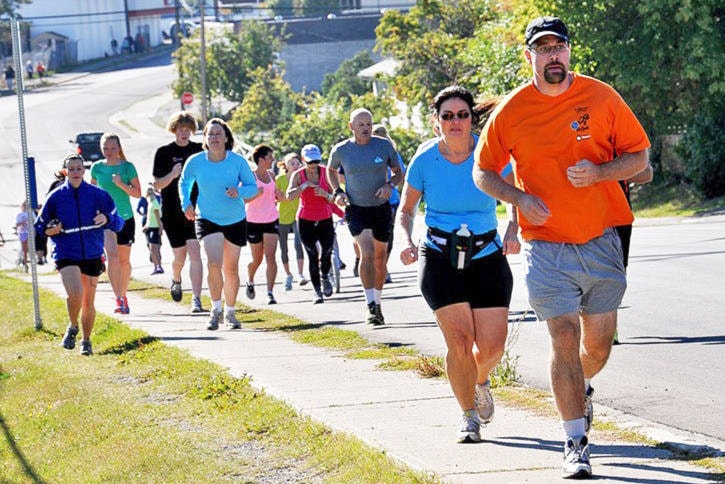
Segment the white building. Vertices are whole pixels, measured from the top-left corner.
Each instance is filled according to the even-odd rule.
[[[17,12],[31,25],[30,33],[33,50],[51,48],[47,33],[51,32],[68,38],[68,51],[64,55],[65,59],[78,62],[120,53],[123,48],[129,45],[123,41],[129,34],[134,40],[143,38],[143,47],[153,47],[159,45],[163,39],[162,30],[168,33],[170,24],[175,18],[175,0],[33,0],[28,4],[21,4]],[[40,45],[32,40],[41,34],[46,34],[40,37],[46,44]]]

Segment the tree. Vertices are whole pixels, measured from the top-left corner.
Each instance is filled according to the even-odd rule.
[[[293,0],[268,0],[266,3],[267,8],[268,8],[273,12],[274,16],[292,16],[294,12]]]
[[[275,35],[272,29],[262,22],[250,21],[242,21],[239,34],[226,29],[207,31],[206,59],[207,89],[210,96],[222,96],[231,101],[242,102],[245,93],[253,81],[251,73],[257,67],[267,68],[275,63],[276,55],[281,49],[283,40]],[[200,41],[197,31],[193,36],[182,40],[182,45],[173,53],[179,76],[172,86],[177,96],[186,90],[201,95],[200,64]]]
[[[392,56],[401,63],[399,70],[390,82],[397,96],[413,104],[421,103],[428,104],[436,92],[445,86],[466,81],[467,67],[459,60],[459,54],[465,50],[470,39],[474,37],[477,28],[496,17],[495,4],[478,0],[454,0],[450,1],[428,0],[421,0],[406,14],[392,10],[385,13],[376,31],[376,49],[386,56]]]
[[[340,8],[339,0],[294,0],[294,6],[296,14],[300,14],[304,16],[324,16],[330,13],[334,13],[338,12]]]
[[[583,72],[590,73],[614,86],[639,116],[651,136],[680,132],[714,101],[725,94],[725,52],[722,47],[725,43],[725,31],[722,26],[724,8],[719,0],[696,0],[684,2],[677,0],[646,0],[635,2],[624,0],[597,0],[588,4],[555,0],[554,10],[569,26],[576,46],[575,55]]]
[[[32,0],[0,0],[0,17],[3,17],[5,15],[10,16],[14,15],[22,4],[27,4],[32,2]]]
[[[230,121],[230,128],[235,132],[241,133],[246,142],[253,145],[263,142],[273,143],[275,130],[278,126],[289,123],[295,115],[302,110],[302,100],[300,95],[296,94],[288,83],[283,80],[282,75],[276,69],[259,67],[249,74],[253,81],[246,93],[243,101],[235,110]]]
[[[333,103],[316,93],[312,93],[307,98],[305,103],[306,109],[292,118],[289,122],[278,126],[275,131],[276,146],[282,152],[299,151],[301,147],[308,143],[318,144],[326,157],[333,145],[351,136],[349,125],[349,114],[354,108],[365,107],[371,111],[376,122],[389,118],[394,112],[393,100],[386,97],[377,97],[370,93],[360,96],[353,96],[349,106],[342,100]]]
[[[713,198],[725,195],[725,162],[723,155],[723,147],[725,143],[725,103],[721,97],[718,103],[712,105],[708,112],[702,112],[687,129],[681,141],[677,146],[678,152],[687,163],[685,173],[687,177],[701,194],[707,199]]]
[[[348,59],[342,62],[338,69],[333,73],[329,73],[324,76],[321,88],[322,95],[329,101],[334,102],[342,100],[349,104],[354,96],[359,96],[368,93],[371,89],[370,82],[364,80],[356,75],[359,71],[374,64],[372,57],[368,51],[361,51],[355,55],[352,59]]]
[[[577,47],[580,69],[613,85],[636,113],[649,135],[653,145],[653,153],[658,153],[662,135],[685,133],[677,147],[685,163],[685,175],[706,198],[722,194],[725,190],[725,172],[722,168],[723,151],[722,136],[722,100],[725,93],[725,52],[722,48],[725,43],[722,2],[715,0],[696,0],[684,2],[673,0],[646,0],[631,3],[624,0],[598,0],[586,7],[561,0],[555,0],[555,11],[570,24],[575,44],[584,44],[584,48]],[[653,159],[655,168],[659,167],[659,159]],[[683,173],[673,173],[675,179]]]

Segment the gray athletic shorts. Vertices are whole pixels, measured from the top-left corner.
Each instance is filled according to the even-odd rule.
[[[524,266],[525,280],[529,295],[529,302],[540,320],[545,320],[571,313],[600,314],[616,310],[621,303],[626,287],[626,281],[620,240],[614,229],[607,229],[603,235],[583,244],[556,243],[537,240],[524,244],[525,261]]]

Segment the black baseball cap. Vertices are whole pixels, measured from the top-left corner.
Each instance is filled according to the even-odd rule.
[[[554,35],[567,42],[569,42],[569,35],[567,27],[562,20],[556,17],[548,16],[533,19],[528,25],[525,32],[525,40],[527,45],[530,45],[540,38],[547,35]]]

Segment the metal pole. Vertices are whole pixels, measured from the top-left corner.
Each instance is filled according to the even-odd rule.
[[[175,18],[176,32],[172,39],[174,47],[177,49],[176,52],[178,56],[178,75],[180,79],[183,78],[183,71],[181,55],[181,49],[182,35],[180,19],[180,4],[179,0],[175,0]],[[180,107],[182,111],[186,108],[183,103],[180,99]]]
[[[124,8],[125,24],[127,36],[130,39],[132,39],[131,35],[130,26],[129,15],[128,4],[128,0],[124,0]],[[132,53],[134,52],[130,52],[128,53]],[[130,49],[130,44],[129,47]]]
[[[26,129],[23,93],[24,89],[20,35],[19,23],[14,16],[11,21],[11,32],[13,48],[13,55],[16,73],[18,109],[19,113],[19,123],[21,138],[22,156],[26,194],[26,210],[28,218],[28,249],[30,261],[33,295],[35,329],[38,330],[42,329],[42,321],[40,315],[35,244],[33,223],[35,216],[30,202],[31,196],[31,184],[28,163],[28,159]]]
[[[200,65],[201,87],[201,107],[202,111],[201,115],[202,119],[202,125],[206,126],[207,118],[207,97],[206,74],[205,43],[205,31],[204,8],[205,0],[201,0],[199,6],[200,10],[200,52],[201,60]]]

